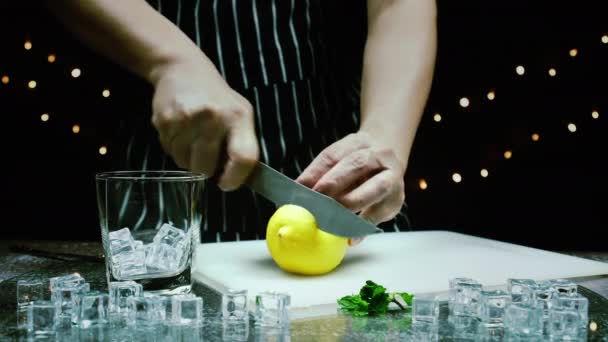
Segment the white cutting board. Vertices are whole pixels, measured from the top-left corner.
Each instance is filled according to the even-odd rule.
[[[341,265],[331,273],[321,276],[300,276],[287,273],[278,268],[269,255],[265,241],[252,241],[209,243],[199,245],[195,254],[193,269],[193,278],[219,291],[223,291],[227,288],[247,289],[251,298],[261,291],[281,291],[291,294],[292,318],[323,314],[323,310],[335,311],[335,301],[342,296],[358,292],[367,279],[383,284],[389,291],[406,291],[412,293],[439,292],[447,291],[449,278],[468,277],[476,279],[486,286],[503,286],[508,278],[529,278],[537,280],[557,278],[568,278],[601,275],[608,275],[608,264],[527,247],[445,231],[420,231],[415,232],[386,233],[369,236],[359,245],[349,249]]]

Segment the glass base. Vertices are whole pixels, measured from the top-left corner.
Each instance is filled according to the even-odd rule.
[[[183,271],[176,275],[167,277],[161,277],[138,279],[130,279],[142,285],[145,294],[154,295],[165,295],[186,294],[191,292],[192,283],[191,282],[191,267],[186,267]],[[116,279],[109,271],[108,282],[123,281],[126,279]]]

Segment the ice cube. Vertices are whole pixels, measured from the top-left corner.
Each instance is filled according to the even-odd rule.
[[[33,302],[39,300],[43,300],[44,288],[44,282],[39,280],[28,281],[26,280],[18,280],[17,285],[17,325],[18,329],[27,329],[28,311]]]
[[[576,295],[578,286],[577,284],[569,280],[563,279],[552,279],[548,281],[548,284],[558,292],[558,294],[563,295]]]
[[[114,231],[109,232],[110,247],[112,255],[113,256],[123,253],[127,253],[133,251],[135,248],[135,244],[129,228],[122,228],[122,229]]]
[[[172,323],[178,325],[200,326],[203,322],[203,301],[201,297],[187,296],[176,296],[172,298]]]
[[[224,341],[248,341],[249,333],[249,319],[229,319],[223,321],[222,328],[222,336]]]
[[[256,296],[255,324],[261,326],[280,327],[289,325],[289,316],[290,296],[285,293],[265,291],[258,294]]]
[[[534,289],[533,296],[533,301],[537,302],[542,307],[545,319],[547,317],[552,304],[552,300],[558,295],[557,291],[555,290],[549,282],[543,282],[538,284],[538,286]]]
[[[146,265],[149,273],[153,270],[163,272],[177,272],[184,263],[183,258],[187,256],[190,248],[188,235],[182,230],[174,227],[168,224],[163,224],[153,239],[153,243],[143,246],[146,253]]]
[[[143,241],[139,240],[135,240],[134,243],[134,248],[136,249],[140,249],[144,248],[144,244]]]
[[[147,273],[146,262],[146,253],[144,249],[135,249],[130,252],[124,252],[113,257],[113,266],[117,277],[122,279],[138,275]]]
[[[518,340],[522,339],[526,340],[536,338],[540,339],[543,333],[543,311],[541,307],[536,305],[536,303],[531,302],[529,303],[515,303],[508,306],[505,312],[504,322],[504,326],[507,331],[507,334],[511,340]]]
[[[477,334],[480,323],[479,319],[477,317],[468,315],[448,315],[448,321],[452,327],[453,331],[453,337],[457,339],[474,339]]]
[[[185,232],[181,229],[176,228],[169,224],[165,223],[161,227],[156,234],[153,239],[154,243],[159,244],[165,244],[175,248],[179,245],[185,243],[187,237]]]
[[[85,294],[80,296],[79,315],[79,319],[78,324],[81,329],[100,327],[108,323],[109,299],[108,294],[95,292]]]
[[[412,314],[413,322],[422,322],[434,324],[438,322],[439,312],[439,302],[434,295],[416,295],[413,299],[413,303]]]
[[[492,291],[481,291],[480,312],[480,317],[482,322],[487,326],[499,326],[503,324],[503,320],[506,308],[511,302],[511,295],[505,291],[499,290]]]
[[[56,304],[57,310],[57,314],[59,318],[72,319],[72,310],[76,296],[86,293],[90,291],[90,287],[89,283],[84,283],[79,285],[66,287],[60,286],[55,287],[51,293],[51,298],[52,302]]]
[[[163,298],[156,296],[149,296],[145,297],[143,296],[137,297],[133,296],[127,298],[128,312],[128,325],[145,328],[148,327],[155,327],[161,324],[166,319],[165,312],[165,307],[163,304]]]
[[[508,279],[507,286],[507,291],[511,294],[513,303],[526,303],[532,301],[534,289],[537,287],[537,283],[534,280],[530,279]]]
[[[587,298],[577,293],[578,294],[573,295],[569,295],[565,294],[556,296],[552,299],[552,307],[567,309],[572,310],[577,312],[579,316],[581,327],[586,327],[588,322],[588,314],[589,302]]]
[[[102,292],[95,290],[91,290],[87,292],[82,291],[84,292],[81,293],[77,292],[73,294],[72,301],[72,310],[71,323],[76,324],[78,324],[78,322],[80,318],[80,314],[82,299],[83,296],[88,295],[102,294]]]
[[[222,303],[222,315],[224,319],[248,319],[247,296],[247,290],[242,290],[230,289],[225,293],[223,294]]]
[[[488,326],[484,324],[478,324],[477,330],[475,338],[475,342],[501,342],[504,340],[505,332],[503,326]]]
[[[28,309],[28,331],[32,332],[38,338],[44,338],[46,337],[51,338],[55,336],[55,328],[57,320],[57,313],[55,304],[51,301],[43,300],[37,300],[39,301],[34,301]]]
[[[439,340],[438,329],[438,325],[419,321],[412,323],[411,330],[411,341],[430,342],[434,342]]]
[[[75,287],[84,283],[85,283],[85,279],[78,273],[74,273],[66,275],[49,278],[49,282],[50,286],[49,289],[51,292],[57,287]]]
[[[110,312],[123,314],[127,314],[128,310],[128,306],[127,299],[130,297],[139,297],[143,295],[143,286],[135,281],[124,281],[120,282],[110,282],[109,285]]]
[[[172,272],[178,271],[180,264],[182,254],[183,256],[183,251],[180,247],[176,248],[163,244],[154,244],[150,246],[147,252],[145,262],[146,267],[152,269],[157,269],[161,271]]]
[[[552,341],[555,340],[572,340],[579,341],[579,332],[582,324],[580,315],[577,311],[569,308],[557,307],[553,307],[549,310],[548,325],[548,333]]]
[[[468,278],[455,278],[450,280],[449,299],[448,304],[450,315],[474,316],[478,315],[480,298],[482,286],[480,283],[475,280]]]

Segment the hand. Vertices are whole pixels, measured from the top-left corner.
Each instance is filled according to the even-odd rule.
[[[162,147],[174,160],[179,167],[203,173],[210,178],[219,170],[223,170],[219,178],[218,185],[224,190],[234,190],[244,182],[258,159],[259,150],[254,127],[252,106],[246,99],[229,87],[215,68],[201,61],[196,63],[183,62],[173,63],[160,71],[155,86],[152,121],[153,125],[157,129]],[[226,158],[224,165],[218,165],[223,153],[224,145]]]
[[[333,198],[354,212],[376,224],[390,220],[398,213],[405,199],[403,179],[405,168],[392,149],[383,145],[365,132],[357,132],[349,135],[331,145],[322,151],[301,174],[297,179],[298,182]]]

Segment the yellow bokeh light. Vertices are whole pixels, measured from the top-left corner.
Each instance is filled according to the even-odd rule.
[[[608,35],[603,35],[601,38],[602,43],[607,44],[608,44]]]
[[[40,118],[41,120],[41,121],[45,122],[49,120],[49,114],[45,113],[43,113]]]
[[[56,56],[53,54],[49,54],[47,58],[47,61],[50,63],[54,63],[56,60]]]
[[[539,141],[540,137],[538,133],[533,133],[531,136],[532,141]]]
[[[521,65],[517,65],[515,69],[517,74],[521,76],[524,75],[525,71],[525,68]]]
[[[597,110],[593,110],[591,114],[592,118],[594,119],[598,119],[599,117],[599,112]]]
[[[105,146],[101,146],[99,149],[99,154],[102,155],[106,155],[107,153],[107,147]]]
[[[512,155],[512,151],[510,150],[506,150],[504,153],[504,158],[507,159],[511,159]]]
[[[487,99],[491,101],[495,99],[495,92],[493,91],[489,91],[487,94]]]
[[[1,79],[1,82],[4,84],[8,84],[10,80],[9,76],[5,75],[3,75]]]
[[[428,187],[428,185],[425,179],[420,179],[419,182],[419,188],[422,190],[426,190]]]
[[[81,70],[78,68],[74,68],[73,70],[72,68],[71,75],[72,77],[77,78],[81,75]]]
[[[452,178],[452,180],[456,183],[460,183],[462,180],[462,176],[458,173],[453,173]]]
[[[78,134],[80,131],[80,126],[76,124],[72,126],[72,131],[74,134]]]
[[[548,70],[548,74],[552,77],[555,77],[557,73],[556,69],[555,68],[551,68]]]
[[[31,90],[32,89],[36,88],[37,84],[36,81],[32,80],[28,82],[28,86]]]
[[[464,108],[467,108],[470,104],[470,102],[468,98],[464,97],[462,97],[459,101],[460,106]]]
[[[573,123],[569,123],[567,127],[569,131],[573,133],[576,132],[577,128],[575,124]]]
[[[104,89],[102,92],[102,96],[106,98],[108,98],[110,95],[110,90],[108,89]]]
[[[575,48],[574,48],[569,51],[569,55],[572,57],[576,57],[578,54],[578,50]]]
[[[31,41],[27,40],[26,40],[24,44],[24,48],[27,50],[30,50],[32,48],[32,44]]]
[[[440,122],[442,120],[442,116],[438,113],[435,113],[433,117],[433,120],[436,122]]]
[[[589,330],[593,332],[597,331],[598,327],[598,325],[595,321],[591,321],[589,325]]]
[[[486,178],[488,177],[489,173],[487,169],[481,169],[480,172],[481,177]]]

